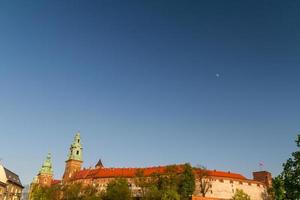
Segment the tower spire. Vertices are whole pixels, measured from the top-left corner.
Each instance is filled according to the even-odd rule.
[[[52,162],[51,157],[51,153],[48,153],[46,158],[39,172],[39,174],[46,174],[53,175]]]
[[[104,168],[104,166],[100,158],[99,160],[95,166],[95,168]]]
[[[38,174],[36,181],[40,183],[41,185],[46,186],[50,186],[53,178],[53,173],[52,164],[51,155],[49,152]]]
[[[67,160],[66,161],[65,171],[63,177],[63,181],[67,181],[72,178],[73,174],[80,170],[81,170],[81,166],[83,161],[82,158],[82,153],[83,149],[81,143],[80,133],[78,131],[75,136],[72,144],[71,144]]]
[[[70,151],[68,156],[68,160],[75,160],[82,161],[82,148],[83,150],[81,143],[80,133],[78,132],[77,132],[74,138],[74,140],[72,144],[71,143]]]

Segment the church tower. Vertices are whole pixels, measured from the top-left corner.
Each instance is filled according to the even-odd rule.
[[[73,143],[71,144],[70,151],[68,157],[67,161],[66,159],[65,171],[63,176],[63,180],[64,182],[69,180],[75,172],[81,170],[82,160],[82,149],[83,149],[81,144],[80,133],[78,132],[75,136]]]
[[[40,170],[38,174],[37,179],[36,181],[42,186],[47,186],[47,187],[51,186],[51,184],[53,177],[52,163],[51,159],[51,155],[49,152],[48,154],[45,161],[44,162],[41,169]]]

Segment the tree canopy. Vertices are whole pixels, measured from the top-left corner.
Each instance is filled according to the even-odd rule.
[[[283,180],[281,176],[278,176],[273,179],[273,183],[272,185],[273,187],[271,191],[272,195],[275,200],[284,200],[285,198],[285,193],[284,184]]]
[[[143,172],[138,172],[137,177],[135,183],[137,186],[141,188],[141,196],[142,200],[186,200],[190,199],[195,189],[195,177],[193,169],[190,164],[186,163],[183,167],[183,172],[178,174],[177,166],[171,166],[167,167],[165,174],[153,174],[152,177],[143,177]]]
[[[272,192],[275,200],[281,200],[285,199],[290,200],[296,200],[300,199],[300,134],[299,134],[296,140],[297,151],[293,152],[291,158],[288,159],[283,165],[283,170],[281,174],[275,178],[273,180],[273,185]]]
[[[184,200],[189,200],[191,196],[195,190],[195,177],[193,169],[190,164],[185,164],[184,172],[181,174],[180,178],[178,191],[180,195],[181,198],[179,199]]]
[[[237,189],[233,197],[232,196],[232,200],[250,200],[250,196],[247,194],[242,190]]]
[[[103,199],[106,200],[128,200],[132,199],[131,191],[129,187],[129,184],[126,179],[124,179],[118,178],[120,179],[116,179],[110,182],[107,186],[106,192]]]
[[[64,185],[65,186],[59,185],[54,185],[50,187],[42,187],[38,185],[33,185],[32,188],[30,200],[102,200],[101,195],[97,191],[95,187],[91,186],[82,186],[82,184],[78,183],[72,183],[74,184]]]

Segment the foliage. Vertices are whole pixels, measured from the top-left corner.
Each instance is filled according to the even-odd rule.
[[[161,199],[170,200],[175,200],[179,199],[186,200],[190,199],[190,198],[193,193],[195,189],[195,177],[193,169],[189,164],[185,164],[182,173],[178,173],[178,166],[168,166],[166,169],[166,173],[162,175],[163,174],[152,174],[151,178],[144,177],[142,172],[138,172],[136,175],[135,184],[141,188],[141,196],[143,200],[163,200]]]
[[[193,169],[190,164],[185,164],[184,172],[181,175],[180,179],[179,188],[178,192],[179,192],[181,198],[179,199],[184,200],[189,200],[191,196],[195,190],[195,176],[193,170]]]
[[[37,185],[33,185],[32,188],[31,195],[31,199],[34,200],[50,200],[51,196],[51,194],[50,189],[45,187],[41,187]]]
[[[158,183],[157,181],[158,187],[159,189],[164,191],[165,190],[171,189],[176,191],[178,190],[178,186],[179,184],[180,178],[177,173],[177,169],[176,166],[172,165],[173,166],[168,166],[166,169],[166,174],[164,175],[158,175],[157,177]]]
[[[295,141],[297,145],[298,149],[298,151],[292,153],[292,158],[289,158],[286,163],[283,164],[283,171],[281,175],[284,184],[284,188],[286,192],[286,199],[290,199],[292,200],[296,199],[300,199],[300,152],[299,147],[300,149],[300,135],[299,133],[297,140]]]
[[[247,194],[242,190],[237,189],[233,197],[232,196],[232,200],[250,200],[250,196]]]
[[[36,184],[34,185],[32,185],[31,198],[31,200],[59,200],[60,198],[60,186],[56,185],[51,187],[42,187]]]
[[[161,192],[156,185],[149,185],[151,186],[147,187],[145,194],[142,197],[143,200],[161,200],[161,196],[162,196]]]
[[[83,199],[83,195],[81,194],[82,188],[82,184],[78,183],[73,183],[75,184],[66,185],[68,186],[63,187],[63,196],[62,200],[81,200]]]
[[[82,184],[76,183],[75,183],[63,186],[59,185],[55,185],[50,187],[43,187],[36,185],[35,184],[32,188],[31,195],[31,200],[101,200],[101,197],[97,192],[96,188],[92,186],[82,186]]]
[[[180,200],[180,195],[177,193],[178,192],[172,189],[168,189],[168,190],[163,191],[162,195],[161,200]]]
[[[89,185],[87,186],[82,190],[83,194],[84,200],[99,200],[101,199],[101,195],[103,194],[99,194],[97,190],[94,186]]]
[[[284,200],[285,198],[285,194],[284,183],[281,176],[278,176],[274,178],[272,182],[272,190],[271,192],[274,200]]]
[[[130,200],[132,199],[131,192],[129,185],[126,179],[123,179],[119,178],[121,179],[116,179],[110,182],[107,187],[106,192],[104,196],[104,200]]]
[[[138,195],[143,197],[143,195],[144,197],[146,193],[146,189],[148,184],[147,179],[144,175],[144,171],[142,170],[137,170],[136,174],[135,175],[134,181],[135,185],[139,186],[140,188],[139,194]]]

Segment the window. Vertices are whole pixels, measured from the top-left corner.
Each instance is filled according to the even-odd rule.
[[[222,179],[218,180],[223,183],[225,181]]]
[[[230,180],[230,183],[233,184],[233,182],[234,181]]]
[[[239,184],[243,185],[242,184],[244,183],[240,181]]]
[[[77,151],[76,154],[79,155],[79,151]]]
[[[78,144],[80,141],[80,139],[78,139]]]
[[[248,185],[251,186],[251,183],[249,181]]]

